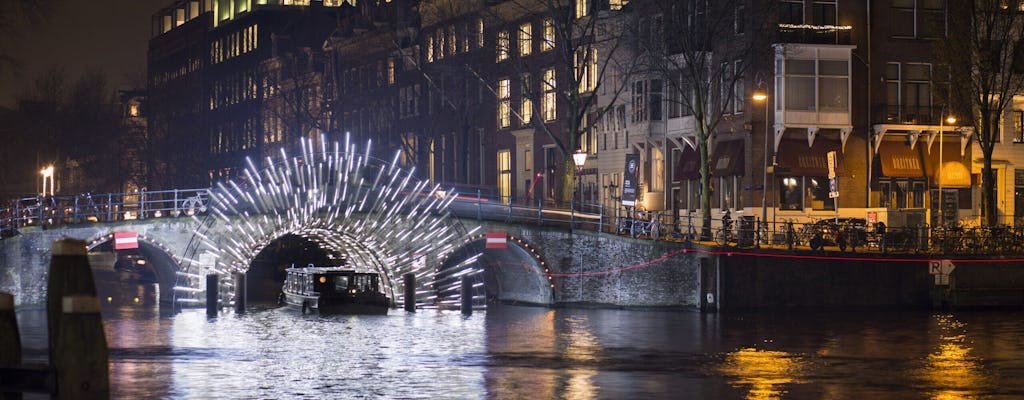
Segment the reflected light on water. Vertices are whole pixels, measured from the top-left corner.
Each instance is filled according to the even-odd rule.
[[[990,385],[989,379],[983,369],[980,358],[971,356],[971,344],[966,335],[966,325],[950,315],[941,315],[936,317],[936,322],[940,330],[938,347],[936,351],[926,357],[924,366],[920,371],[919,378],[929,390],[930,398],[939,400],[950,399],[974,399],[982,397],[983,389]]]
[[[571,400],[581,400],[594,399],[598,397],[598,391],[593,379],[597,372],[596,366],[601,362],[600,349],[600,344],[588,324],[587,317],[575,317],[567,320],[567,331],[560,336],[565,344],[564,353],[569,364],[578,367],[567,370],[567,379],[564,398]]]
[[[779,399],[787,392],[781,387],[784,385],[802,383],[800,377],[806,365],[805,361],[789,353],[778,351],[759,350],[751,348],[745,348],[727,354],[724,363],[721,367],[719,372],[732,379],[729,383],[735,387],[751,387],[745,399],[758,400]]]

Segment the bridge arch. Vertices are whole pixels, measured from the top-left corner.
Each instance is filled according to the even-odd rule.
[[[247,271],[256,255],[273,241],[288,235],[296,235],[318,245],[335,262],[359,271],[376,272],[382,276],[385,292],[397,303],[404,302],[402,275],[410,273],[417,275],[417,303],[435,303],[439,260],[464,245],[464,241],[480,227],[467,230],[446,208],[456,196],[439,194],[437,187],[415,177],[415,168],[404,168],[399,163],[399,152],[388,162],[370,155],[371,142],[361,149],[346,139],[345,144],[316,141],[302,140],[300,153],[291,157],[282,149],[276,158],[268,157],[265,168],[258,168],[250,159],[244,173],[245,181],[221,183],[210,191],[210,202],[206,215],[198,218],[200,225],[187,249],[177,279],[175,298],[177,303],[198,303],[205,297],[205,274],[227,275]],[[232,279],[221,279],[221,298],[230,302]],[[459,266],[464,274],[475,274],[480,270],[474,261]]]
[[[449,290],[440,294],[446,298],[454,298],[451,288],[454,283],[450,278],[445,281],[447,277],[456,274],[451,272],[445,273],[446,269],[460,270],[457,266],[470,260],[476,261],[481,272],[473,276],[475,288],[474,299],[481,299],[486,295],[488,301],[511,303],[525,303],[539,305],[551,305],[554,301],[553,290],[546,260],[524,239],[516,236],[506,235],[503,247],[487,248],[487,234],[481,233],[470,237],[467,243],[450,256],[441,261],[438,282]]]
[[[177,272],[181,267],[180,260],[166,244],[155,238],[144,234],[137,234],[138,248],[130,251],[138,254],[145,264],[132,266],[133,270],[140,271],[143,277],[152,274],[153,280],[158,286],[158,298],[161,305],[170,305],[173,301],[175,294],[174,289],[177,279]],[[114,233],[110,232],[87,239],[87,251],[92,252],[107,247],[113,251]],[[94,269],[98,266],[101,270],[98,276],[110,275],[111,279],[118,279],[117,274],[123,272],[117,264],[117,257],[116,253],[109,266],[105,264],[101,266],[93,265]],[[114,268],[108,271],[103,271],[107,267]]]

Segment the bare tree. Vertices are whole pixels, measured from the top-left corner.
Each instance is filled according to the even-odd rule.
[[[770,2],[749,2],[745,0],[650,0],[635,5],[642,10],[637,14],[646,19],[639,22],[635,34],[639,61],[643,63],[647,73],[664,77],[668,91],[675,91],[677,95],[670,95],[671,106],[681,106],[682,115],[692,116],[695,130],[694,143],[699,154],[702,224],[705,234],[710,234],[711,212],[711,188],[709,156],[709,147],[725,115],[732,114],[738,96],[745,96],[743,84],[756,71],[768,74],[771,50]]]
[[[983,153],[982,180],[982,217],[984,225],[993,226],[998,224],[996,208],[995,179],[992,164],[993,151],[1001,135],[1001,120],[1008,106],[1012,105],[1014,95],[1024,93],[1024,2],[1009,0],[963,0],[949,3],[949,32],[946,39],[938,42],[937,54],[950,68],[950,99],[952,108],[970,116],[970,123],[974,129],[974,137]]]
[[[263,87],[266,98],[263,111],[263,119],[273,121],[268,124],[272,128],[264,134],[272,136],[268,142],[298,143],[298,138],[303,137],[318,136],[320,132],[331,131],[333,119],[329,111],[329,103],[324,90],[323,55],[318,51],[308,48],[300,48],[295,51],[278,55],[262,63]]]
[[[496,51],[512,53],[512,43],[522,34],[541,38],[541,47],[554,53],[550,59],[525,59],[521,57],[510,57],[518,71],[529,72],[539,66],[549,71],[538,76],[540,93],[526,93],[533,98],[532,126],[549,137],[563,158],[564,170],[562,177],[562,200],[567,201],[572,198],[576,168],[571,155],[580,148],[584,137],[608,113],[614,110],[616,99],[628,85],[629,78],[640,64],[619,55],[626,44],[625,26],[631,21],[624,16],[630,9],[621,7],[623,2],[601,3],[590,1],[571,2],[560,0],[511,0],[490,9],[490,19],[503,26],[508,35],[497,39]],[[522,16],[539,16],[543,21],[540,32],[523,32]],[[600,77],[610,76],[613,71],[619,79],[607,80]],[[607,94],[599,96],[602,91]]]

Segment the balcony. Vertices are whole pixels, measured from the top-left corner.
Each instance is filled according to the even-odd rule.
[[[875,123],[884,124],[928,125],[939,125],[942,117],[942,106],[908,106],[881,104],[873,106],[873,113],[872,118]]]
[[[852,42],[852,28],[848,26],[825,25],[821,26],[816,25],[796,24],[778,24],[778,43],[785,43],[817,44],[850,45]]]

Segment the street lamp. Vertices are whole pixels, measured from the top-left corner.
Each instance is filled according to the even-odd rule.
[[[755,102],[764,103],[765,117],[764,121],[765,129],[763,164],[762,204],[762,224],[767,220],[766,193],[768,188],[767,183],[767,177],[769,141],[769,137],[768,118],[769,108],[766,100],[768,97],[766,92],[756,91],[752,97]]]
[[[943,163],[943,146],[944,122],[951,125],[956,123],[956,117],[952,115],[940,117],[939,142],[939,154],[937,179],[938,181],[938,222],[940,225],[944,225],[943,212],[944,205],[943,204],[943,191],[942,187],[943,181],[942,171]]]
[[[588,154],[581,149],[578,149],[572,156],[574,163],[576,167],[576,189],[580,189],[581,185],[581,173],[585,164]],[[574,199],[570,203],[571,209],[571,213],[570,230],[574,222]],[[576,191],[575,189],[573,192],[573,197],[575,197]],[[582,192],[580,198],[582,199]]]
[[[48,179],[50,183],[50,187],[49,196],[54,196],[54,165],[50,165],[40,170],[40,174],[42,175],[42,195],[45,196],[47,195],[47,188],[46,183]]]

